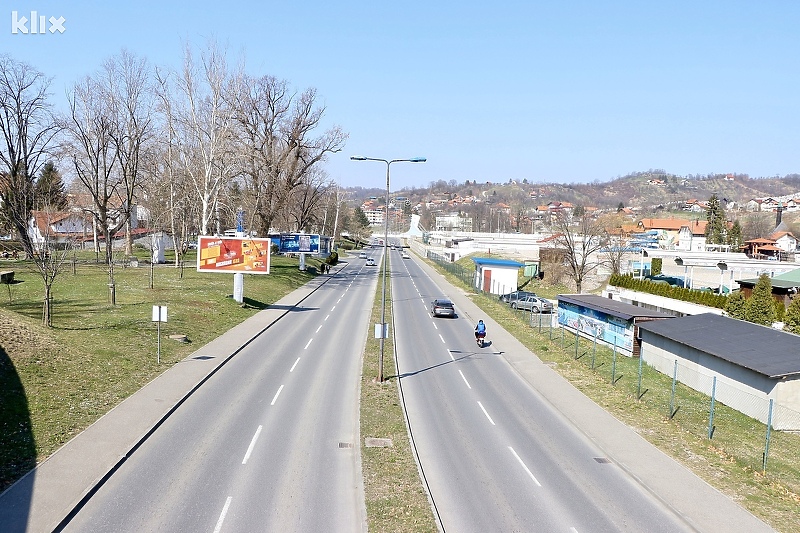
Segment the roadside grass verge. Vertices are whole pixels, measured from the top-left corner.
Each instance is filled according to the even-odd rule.
[[[388,339],[384,339],[384,383],[377,382],[380,350],[380,341],[374,337],[372,324],[379,324],[381,319],[381,284],[379,280],[371,318],[371,323],[365,348],[361,384],[361,412],[360,421],[362,468],[369,530],[375,532],[436,532],[437,528],[426,492],[422,486],[416,463],[411,450],[405,419],[400,401],[397,381],[392,327]],[[393,445],[386,447],[366,447],[363,442],[368,438],[391,439]],[[387,283],[386,323],[392,324],[391,283]]]
[[[516,312],[490,295],[474,293],[474,289],[432,262],[427,261],[452,284],[466,290],[476,304],[540,358],[567,379],[579,390],[663,451],[686,466],[699,476],[777,530],[788,533],[800,530],[800,435],[772,430],[766,472],[761,469],[767,426],[717,402],[715,409],[713,440],[707,438],[709,397],[677,383],[674,400],[671,399],[672,379],[646,365],[642,365],[642,383],[638,383],[639,359],[613,354],[613,350],[599,345],[595,348],[591,340],[580,337],[577,343],[574,335],[556,328],[548,329],[546,319],[540,334],[538,321],[540,317],[526,312]],[[540,285],[536,292],[548,293],[547,287]],[[670,406],[678,410],[670,417]]]
[[[154,289],[149,288],[150,268],[115,268],[117,306],[108,303],[108,275],[103,265],[84,261],[64,270],[53,287],[53,328],[41,327],[43,289],[41,279],[25,261],[3,263],[4,269],[14,269],[17,282],[0,290],[0,482],[0,492],[113,407],[170,367],[213,339],[315,277],[314,267],[301,273],[296,260],[273,256],[270,275],[245,275],[243,305],[232,300],[233,275],[199,273],[192,267],[184,268],[182,273],[172,265],[157,265],[154,270]],[[156,364],[157,330],[152,320],[152,305],[167,305],[169,321],[161,325],[161,364]],[[190,342],[182,343],[167,338],[171,334],[186,334]]]

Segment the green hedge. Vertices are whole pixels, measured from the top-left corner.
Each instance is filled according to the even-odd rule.
[[[634,278],[632,274],[616,274],[611,276],[609,284],[615,286],[674,299],[722,309],[724,309],[727,301],[727,295],[719,295],[709,291],[703,291],[673,286],[663,281],[655,282],[645,279]]]

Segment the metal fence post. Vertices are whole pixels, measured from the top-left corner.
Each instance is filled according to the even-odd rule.
[[[612,360],[612,369],[611,384],[613,385],[615,382],[615,370],[616,366],[617,346],[617,339],[615,334],[614,338],[614,342]]]
[[[773,411],[773,403],[774,399],[770,398],[769,403],[769,409],[767,427],[766,432],[765,449],[763,457],[763,473],[765,473],[767,465],[770,439],[772,423]]]
[[[671,420],[674,414],[674,404],[676,388],[677,376],[677,372],[678,362],[676,359],[674,362],[674,367],[672,385],[671,395],[668,415]]]
[[[643,360],[644,352],[643,347],[640,350],[638,369],[637,390],[637,400],[641,400],[641,388],[643,369]]]
[[[713,438],[713,423],[715,404],[715,393],[717,377],[715,376],[713,377],[712,386],[710,406],[709,422],[708,431],[708,438],[711,439]]]

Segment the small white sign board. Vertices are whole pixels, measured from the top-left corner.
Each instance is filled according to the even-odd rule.
[[[373,338],[379,339],[384,338],[384,339],[388,338],[389,334],[389,330],[388,323],[384,324],[375,324],[374,327],[375,337]]]
[[[154,305],[152,315],[152,322],[167,322],[167,306],[162,306]]]

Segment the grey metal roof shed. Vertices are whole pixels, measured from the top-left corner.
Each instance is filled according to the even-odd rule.
[[[773,379],[800,375],[800,336],[795,335],[752,323],[718,315],[706,313],[678,318],[666,321],[656,321],[640,324],[640,329],[653,333],[689,347],[706,353]]]
[[[576,295],[558,295],[558,300],[582,306],[602,312],[626,320],[630,320],[634,318],[674,318],[674,315],[659,311],[633,305],[597,295],[583,294]]]

